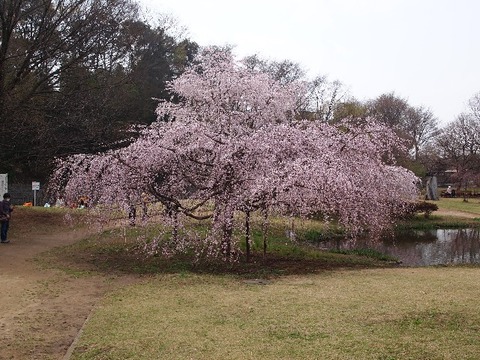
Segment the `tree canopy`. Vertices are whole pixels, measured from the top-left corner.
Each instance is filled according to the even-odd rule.
[[[5,0],[0,3],[0,124],[2,156],[0,162],[1,171],[13,173],[20,178],[41,177],[45,178],[51,168],[50,163],[54,157],[77,153],[93,153],[117,146],[125,145],[126,133],[132,124],[148,124],[155,120],[154,111],[156,104],[152,97],[161,98],[171,97],[165,90],[166,82],[179,75],[195,54],[197,47],[195,43],[169,35],[162,25],[155,27],[141,20],[138,5],[131,0]]]

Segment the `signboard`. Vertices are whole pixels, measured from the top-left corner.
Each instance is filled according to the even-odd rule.
[[[2,195],[8,192],[8,174],[0,174],[0,199]]]
[[[33,205],[36,206],[37,206],[37,191],[40,190],[40,182],[34,181],[32,181],[32,189],[34,193],[34,201]]]

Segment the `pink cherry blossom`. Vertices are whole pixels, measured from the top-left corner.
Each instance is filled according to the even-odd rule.
[[[353,235],[368,230],[374,233],[392,225],[392,215],[401,210],[405,203],[417,197],[416,178],[411,172],[394,164],[394,149],[398,148],[399,140],[392,131],[371,119],[360,124],[346,121],[335,125],[298,119],[296,108],[306,94],[304,83],[281,84],[263,73],[249,69],[226,52],[206,47],[201,53],[196,64],[168,86],[179,102],[160,101],[157,109],[158,121],[142,131],[138,138],[127,147],[96,155],[77,155],[59,161],[51,182],[52,188],[70,200],[86,193],[94,204],[107,208],[126,208],[140,202],[142,192],[164,205],[166,226],[171,229],[170,237],[164,234],[148,245],[149,251],[167,254],[194,248],[197,254],[232,260],[238,255],[238,240],[234,235],[237,225],[235,213],[249,213],[256,210],[288,216],[308,216],[319,213],[327,220],[336,220]],[[201,236],[180,225],[188,217],[207,222],[210,230],[207,235]]]

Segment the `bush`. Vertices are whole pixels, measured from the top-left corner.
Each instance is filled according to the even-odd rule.
[[[407,218],[412,218],[415,214],[420,213],[424,213],[425,218],[429,218],[429,217],[433,211],[437,211],[438,210],[438,206],[436,204],[424,201],[418,201],[420,202],[410,203],[406,204],[405,209],[404,217]]]

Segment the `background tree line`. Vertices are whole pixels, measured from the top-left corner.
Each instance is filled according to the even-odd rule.
[[[383,94],[373,99],[361,102],[351,96],[339,80],[330,81],[324,76],[319,76],[309,81],[309,94],[301,105],[301,116],[317,121],[335,123],[347,118],[354,119],[360,124],[368,119],[373,118],[395,131],[409,151],[406,156],[399,151],[397,155],[400,164],[413,171],[420,177],[438,175],[456,188],[466,190],[480,185],[480,93],[473,95],[469,101],[466,110],[446,125],[441,127],[434,113],[426,106],[413,106],[405,99],[392,92]],[[299,65],[288,61],[278,62],[266,62],[253,55],[249,60],[251,65],[261,68],[286,82],[304,78],[305,74]],[[452,174],[449,178],[443,177],[447,171]]]
[[[18,180],[47,179],[54,158],[77,153],[93,153],[129,144],[135,137],[134,128],[152,123],[155,118],[156,99],[171,99],[165,86],[166,82],[179,76],[198,52],[198,45],[192,40],[171,33],[166,22],[154,24],[144,18],[138,4],[133,0],[2,0],[0,5],[0,169]],[[284,84],[299,80],[308,82],[309,94],[298,106],[302,117],[317,121],[334,123],[346,118],[354,118],[361,122],[373,117],[393,129],[405,142],[411,152],[402,158],[402,164],[420,176],[450,169],[457,171],[456,180],[464,186],[477,178],[480,171],[478,130],[480,121],[480,95],[473,96],[468,110],[443,128],[439,128],[438,120],[429,108],[411,106],[406,100],[390,92],[367,101],[360,101],[351,96],[341,82],[323,76],[307,79],[305,72],[299,64],[289,61],[268,61],[254,55],[246,59],[246,66],[266,72]]]
[[[44,178],[49,174],[53,157],[77,153],[92,153],[116,146],[123,146],[130,137],[129,130],[132,125],[143,125],[151,123],[155,119],[154,110],[157,104],[152,98],[169,98],[164,83],[177,76],[193,58],[198,48],[197,44],[187,39],[177,38],[169,33],[165,24],[153,25],[143,19],[138,4],[130,0],[1,0],[0,5],[0,134],[0,169],[19,179]]]

